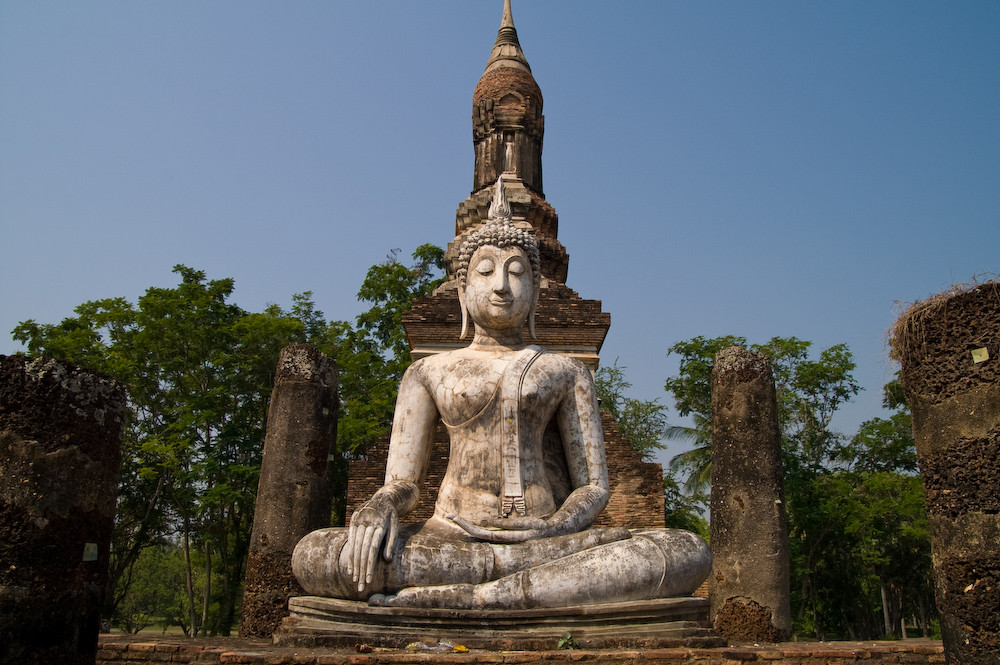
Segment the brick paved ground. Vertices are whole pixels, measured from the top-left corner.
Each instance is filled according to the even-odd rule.
[[[580,662],[589,665],[738,665],[757,662],[772,665],[874,665],[885,663],[918,664],[945,663],[941,641],[920,639],[886,642],[799,642],[706,649],[685,648],[605,651],[578,650],[501,652],[472,650],[465,653],[411,652],[404,650],[377,650],[361,654],[356,650],[285,648],[272,647],[269,641],[228,638],[189,640],[173,637],[128,636],[114,634],[101,636],[97,665],[133,665],[153,663],[192,663],[196,665],[239,663],[262,665],[411,665],[431,663],[464,664],[495,663],[499,664],[572,663]]]

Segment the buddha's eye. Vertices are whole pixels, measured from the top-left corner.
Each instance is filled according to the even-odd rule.
[[[484,259],[477,263],[475,267],[475,271],[481,275],[490,275],[494,270],[494,264],[492,260]]]
[[[522,275],[525,271],[525,267],[523,263],[515,260],[511,262],[508,266],[508,270],[509,274],[516,275]]]

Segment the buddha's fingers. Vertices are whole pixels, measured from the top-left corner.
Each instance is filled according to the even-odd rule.
[[[347,574],[351,577],[353,581],[357,582],[356,568],[354,560],[354,554],[359,538],[359,529],[355,518],[356,514],[352,517],[348,532],[348,538],[345,545],[345,549],[347,556],[346,564]]]
[[[384,527],[376,527],[373,532],[371,540],[365,543],[367,546],[363,553],[367,555],[365,562],[365,571],[364,580],[365,584],[370,584],[373,578],[376,564],[376,560],[378,556],[383,536],[385,533]],[[368,535],[366,532],[366,541]],[[359,580],[359,587],[361,586]]]
[[[355,579],[358,583],[358,591],[361,592],[365,584],[370,581],[370,567],[369,563],[373,546],[373,542],[376,531],[382,530],[369,524],[365,529],[363,538],[354,551],[356,570],[356,577]],[[378,548],[380,542],[374,542],[374,549]]]
[[[357,582],[363,579],[363,572],[361,568],[361,560],[364,538],[368,527],[358,524],[356,528],[352,525],[353,532],[350,539],[349,546],[350,544],[349,558],[351,569],[352,581]]]

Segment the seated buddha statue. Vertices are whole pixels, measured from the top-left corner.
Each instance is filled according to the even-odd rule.
[[[374,605],[471,609],[523,609],[650,599],[690,594],[707,577],[712,561],[707,545],[698,536],[682,530],[608,528],[591,526],[609,500],[608,475],[598,401],[591,371],[575,359],[523,343],[523,328],[534,338],[534,315],[540,290],[539,251],[530,233],[513,225],[499,178],[487,222],[463,242],[457,274],[464,338],[471,320],[475,335],[468,347],[423,358],[410,365],[399,386],[383,486],[352,515],[348,528],[314,530],[298,543],[291,562],[297,579],[308,594],[365,601]],[[446,425],[450,443],[448,465],[431,518],[419,524],[401,525],[400,520],[417,504],[439,418]],[[551,448],[542,443],[551,422],[557,427],[570,487],[567,494],[552,475]]]

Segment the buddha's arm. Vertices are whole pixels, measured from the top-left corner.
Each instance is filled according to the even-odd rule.
[[[574,489],[561,506],[547,521],[559,533],[573,533],[589,527],[608,503],[609,489],[602,426],[595,386],[590,371],[582,365],[578,365],[573,389],[560,405],[557,416],[571,482]]]
[[[432,398],[421,380],[422,365],[414,364],[406,372],[401,382],[396,404],[387,462],[385,484],[352,515],[345,550],[350,554],[347,561],[348,573],[359,586],[359,590],[372,579],[377,557],[381,549],[385,560],[390,560],[398,528],[398,516],[407,514],[416,504],[419,497],[419,486],[424,474],[433,440],[437,417],[437,410]]]

